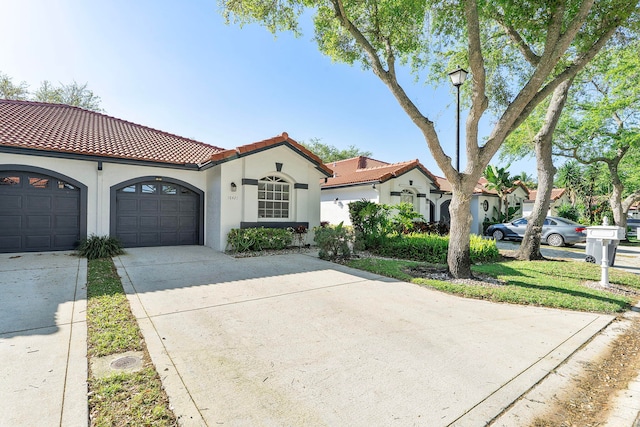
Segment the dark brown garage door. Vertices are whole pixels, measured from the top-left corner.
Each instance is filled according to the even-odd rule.
[[[199,237],[200,197],[194,192],[177,184],[162,182],[141,182],[127,186],[116,191],[116,235],[125,247],[165,246],[180,245],[193,245],[199,243]]]
[[[80,238],[80,188],[62,180],[42,174],[19,171],[1,171],[0,176],[0,253],[66,250],[74,249]]]

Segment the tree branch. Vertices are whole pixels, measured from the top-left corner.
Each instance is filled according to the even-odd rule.
[[[533,66],[537,66],[540,60],[540,56],[538,56],[524,40],[517,31],[516,29],[506,23],[503,15],[499,13],[496,13],[495,18],[498,23],[505,31],[507,35],[512,41],[520,51],[525,59]]]

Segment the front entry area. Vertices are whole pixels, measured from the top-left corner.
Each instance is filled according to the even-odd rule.
[[[0,170],[0,253],[70,250],[75,248],[81,237],[83,231],[82,194],[83,189],[80,184],[61,176],[53,176],[35,168],[28,168],[28,170]]]
[[[202,244],[201,231],[201,222],[202,196],[195,190],[174,182],[142,180],[138,182],[129,182],[119,188],[115,189],[115,218],[112,217],[112,225],[115,219],[115,235],[122,243],[124,247],[136,247],[190,245]]]

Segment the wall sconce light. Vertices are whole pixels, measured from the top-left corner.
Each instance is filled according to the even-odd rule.
[[[237,186],[233,181],[230,185],[231,192],[236,192],[237,190]]]
[[[339,200],[339,199],[337,196],[334,201],[334,204],[337,204]]]
[[[409,185],[412,186],[413,186],[413,181],[411,180],[409,180]]]
[[[374,182],[372,185],[372,189],[376,190],[374,189],[376,189],[376,185]]]

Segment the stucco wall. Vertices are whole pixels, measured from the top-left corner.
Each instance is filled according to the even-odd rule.
[[[375,203],[379,203],[379,190],[373,189],[371,184],[366,184],[357,186],[327,189],[321,190],[321,221],[326,221],[331,224],[336,225],[342,222],[345,225],[351,225],[349,214],[348,204],[354,201],[358,201],[364,198]],[[382,184],[376,184],[377,187]]]
[[[121,164],[102,162],[102,170],[98,170],[98,161],[89,161],[0,153],[0,164],[35,166],[67,176],[87,186],[87,234],[108,235],[110,231],[111,186],[139,177],[170,178],[192,185],[204,192],[204,244],[218,250],[224,250],[226,246],[226,236],[231,229],[240,227],[241,222],[260,222],[257,210],[257,185],[242,185],[243,178],[256,180],[269,175],[281,176],[291,184],[292,198],[289,218],[280,220],[286,222],[308,222],[311,228],[320,225],[320,178],[324,176],[313,164],[286,146],[280,146],[224,163],[203,171],[192,171],[160,167]],[[308,188],[294,188],[294,184],[306,184]],[[277,171],[276,162],[282,163],[281,172]],[[236,192],[231,191],[231,182],[236,185]],[[309,232],[308,242],[312,242],[313,234]]]
[[[168,177],[188,183],[204,191],[206,184],[205,174],[194,171],[144,166],[117,164],[102,162],[102,171],[98,170],[98,161],[89,161],[32,156],[1,153],[0,158],[0,164],[9,164],[35,166],[65,175],[78,181],[87,186],[87,234],[108,235],[110,223],[110,188],[115,185],[134,178],[150,176],[157,177]]]
[[[270,149],[224,163],[218,166],[220,170],[220,192],[221,202],[225,208],[220,211],[220,234],[216,241],[217,249],[223,250],[226,245],[226,236],[231,229],[240,227],[240,222],[309,222],[309,231],[306,242],[311,243],[313,238],[312,228],[320,225],[320,179],[325,176],[313,166],[314,165],[286,146],[279,146]],[[289,218],[279,219],[270,218],[264,219],[258,217],[258,186],[245,180],[259,180],[267,176],[277,176],[288,182],[291,186],[291,194]],[[236,183],[236,192],[231,191],[231,182]],[[295,188],[295,184],[302,185],[308,188]],[[277,162],[282,164],[279,172]]]
[[[423,174],[416,170],[412,170],[400,176],[381,183],[376,183],[374,189],[371,183],[335,188],[326,188],[321,190],[321,219],[332,224],[338,224],[342,222],[346,225],[351,225],[348,208],[349,202],[366,199],[376,203],[391,205],[398,205],[401,201],[401,196],[393,193],[400,193],[404,190],[410,191],[414,197],[414,210],[424,216],[425,220],[429,221],[429,199],[435,201],[431,194],[431,189],[435,188],[431,181]],[[417,197],[421,193],[426,197]]]

